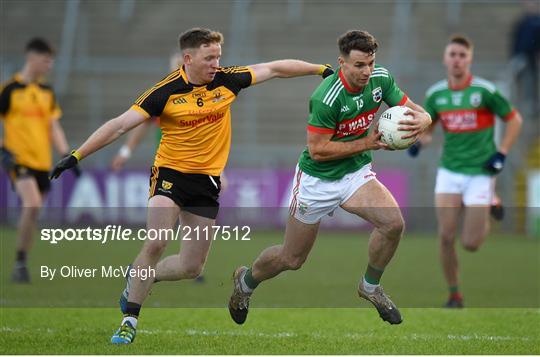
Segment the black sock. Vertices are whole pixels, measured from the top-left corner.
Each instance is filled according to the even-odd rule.
[[[27,255],[26,251],[19,250],[16,254],[16,261],[18,264],[19,265],[26,265],[26,259]]]
[[[126,315],[132,316],[138,319],[141,308],[141,305],[136,303],[130,302],[128,302],[127,304]]]

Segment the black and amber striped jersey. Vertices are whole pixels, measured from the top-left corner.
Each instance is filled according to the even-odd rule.
[[[167,167],[185,173],[195,173],[216,176],[220,175],[226,164],[230,150],[231,136],[231,123],[230,106],[241,90],[255,83],[255,75],[250,67],[225,67],[218,70],[213,81],[205,85],[199,86],[189,83],[183,66],[172,73],[140,96],[132,107],[149,118],[155,116],[159,116],[162,136],[155,158],[154,167]]]
[[[52,161],[51,144],[51,122],[60,118],[62,113],[51,87],[40,82],[24,83],[19,73],[15,74],[13,78],[2,86],[0,93],[0,116],[4,121],[4,147],[14,154],[16,163],[36,170],[47,171],[51,168]]]

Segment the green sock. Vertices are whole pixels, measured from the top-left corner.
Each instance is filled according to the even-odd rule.
[[[365,281],[370,284],[377,285],[379,284],[381,278],[384,271],[379,269],[375,268],[368,264],[364,277]]]
[[[455,286],[450,286],[449,289],[450,294],[455,294],[459,292],[459,289],[457,285]]]
[[[250,267],[246,272],[243,278],[244,281],[247,286],[251,289],[255,289],[259,284],[253,277],[252,274],[252,270]]]

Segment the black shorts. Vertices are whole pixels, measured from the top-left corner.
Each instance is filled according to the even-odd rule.
[[[48,175],[49,175],[48,171],[35,170],[22,165],[15,165],[15,168],[10,172],[10,176],[14,189],[14,184],[16,179],[27,177],[34,177],[37,183],[39,191],[43,194],[48,192],[50,189],[50,181]]]
[[[165,167],[157,167],[153,166],[151,169],[150,186],[149,196],[162,195],[170,198],[182,209],[193,214],[204,217],[214,219],[216,218],[219,210],[219,204],[218,200],[221,187],[220,177],[201,174],[190,174],[184,173]]]

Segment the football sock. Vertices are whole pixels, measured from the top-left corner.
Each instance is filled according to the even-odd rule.
[[[252,274],[252,270],[253,269],[249,268],[240,279],[241,287],[244,292],[249,293],[253,292],[253,290],[260,284],[253,278]]]
[[[372,284],[366,281],[365,276],[362,280],[363,290],[369,293],[373,293],[378,286],[380,285],[378,284]]]
[[[125,315],[121,323],[121,325],[123,325],[127,322],[131,322],[130,323],[134,329],[135,328],[137,327],[137,323],[138,321],[137,317],[136,317],[129,315]]]
[[[450,299],[459,300],[463,299],[462,298],[462,296],[459,290],[458,286],[450,286],[449,289]]]
[[[136,303],[130,302],[128,302],[127,305],[126,310],[126,314],[124,315],[127,315],[131,316],[135,318],[138,318],[141,309],[141,305]]]
[[[370,284],[375,285],[379,285],[380,280],[384,271],[379,269],[375,268],[368,264],[364,277],[364,281],[365,281]]]
[[[25,251],[19,250],[16,254],[16,260],[17,266],[25,266],[26,264],[27,253]]]

